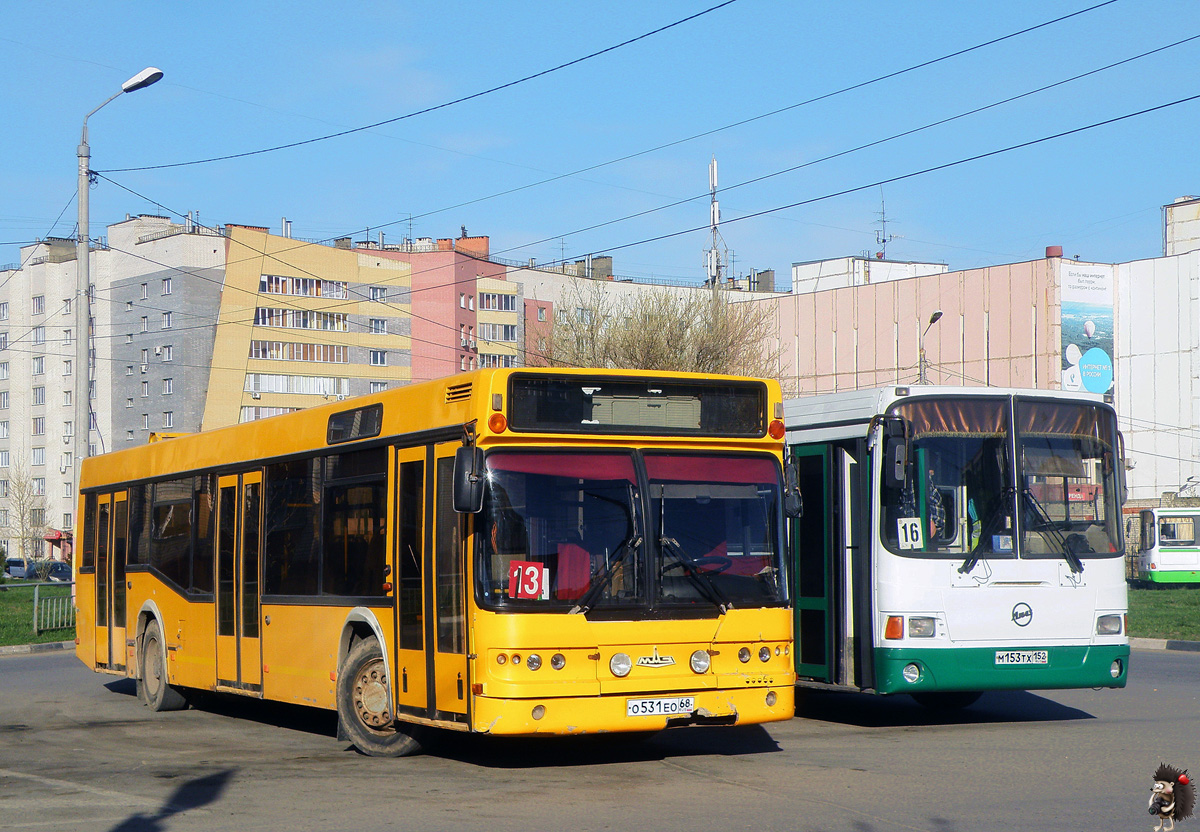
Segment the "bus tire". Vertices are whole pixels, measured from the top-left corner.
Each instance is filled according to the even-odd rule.
[[[143,701],[154,711],[170,711],[183,709],[186,705],[186,699],[178,689],[167,683],[166,652],[158,621],[150,621],[142,638],[141,656],[139,664],[141,671],[138,688]]]
[[[378,642],[373,637],[356,642],[337,677],[337,709],[340,731],[362,755],[377,757],[396,757],[412,755],[422,750],[416,726],[397,722],[390,708],[389,682],[386,665]]]
[[[981,696],[983,692],[973,691],[956,691],[952,692],[939,692],[917,693],[911,694],[914,699],[924,707],[936,710],[959,710],[974,704]]]

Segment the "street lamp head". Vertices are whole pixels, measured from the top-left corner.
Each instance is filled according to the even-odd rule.
[[[936,323],[941,318],[943,314],[942,310],[938,309],[931,316],[929,320],[929,325]]]
[[[122,84],[122,92],[129,93],[142,89],[155,83],[163,77],[163,71],[155,67],[148,67],[143,70]]]

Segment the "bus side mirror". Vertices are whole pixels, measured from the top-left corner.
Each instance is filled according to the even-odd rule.
[[[798,485],[798,474],[795,461],[789,449],[785,451],[786,459],[784,470],[785,478],[785,486],[783,506],[786,516],[790,518],[802,517],[803,511],[802,495]]]
[[[908,443],[903,438],[890,437],[885,444],[884,475],[887,486],[891,488],[902,489],[906,482],[906,473],[908,465]]]
[[[485,480],[484,475],[484,455],[482,450],[474,446],[464,446],[457,449],[455,455],[453,479],[453,507],[456,512],[470,514],[479,513],[482,509]]]

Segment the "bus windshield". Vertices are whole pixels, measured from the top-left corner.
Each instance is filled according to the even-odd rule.
[[[966,564],[982,558],[1044,557],[1065,559],[1078,572],[1085,557],[1116,556],[1120,549],[1115,418],[1109,411],[1090,404],[1045,400],[973,397],[968,399],[913,400],[899,405],[891,412],[903,420],[910,443],[903,487],[889,481],[884,471],[881,533],[888,548],[902,555],[963,559]]]
[[[477,584],[481,602],[490,607],[543,612],[578,612],[607,607],[755,607],[785,604],[778,464],[766,457],[645,455],[646,481],[640,480],[632,453],[494,452],[487,456],[487,486],[483,509],[476,526]],[[648,493],[651,518],[644,517],[643,493]]]

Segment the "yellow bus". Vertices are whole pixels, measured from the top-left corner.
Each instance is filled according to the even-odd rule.
[[[474,372],[194,435],[179,436],[85,460],[80,476],[77,656],[93,669],[137,679],[140,697],[155,711],[182,708],[190,691],[214,691],[337,710],[340,736],[369,756],[397,756],[416,752],[436,728],[504,735],[646,732],[679,725],[759,723],[793,717],[792,627],[784,557],[784,516],[799,500],[782,467],[783,405],[776,383],[742,378],[624,371],[500,369]]]

